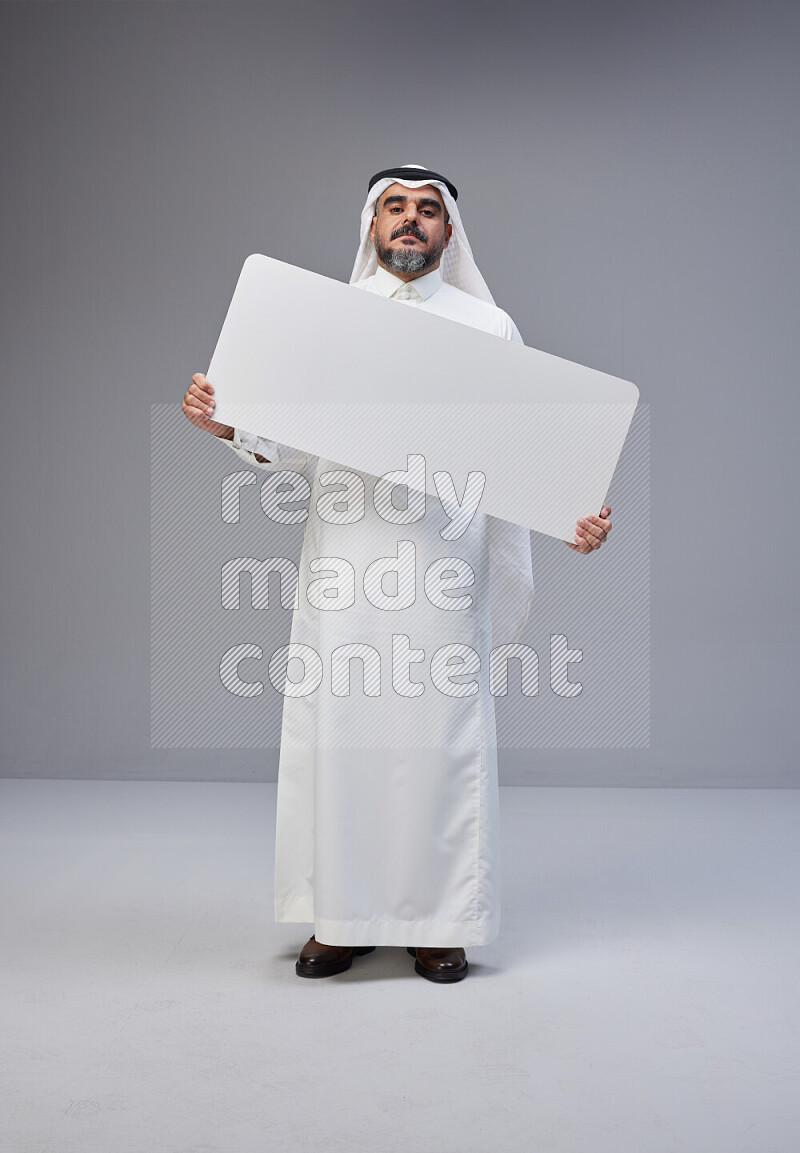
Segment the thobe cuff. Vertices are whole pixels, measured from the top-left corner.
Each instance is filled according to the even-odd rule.
[[[235,430],[233,440],[221,438],[222,442],[229,446],[239,457],[247,463],[252,465],[264,467],[255,457],[255,444],[252,449],[242,444],[240,437],[240,430]],[[244,434],[249,437],[253,434]],[[267,455],[263,453],[260,455]]]
[[[292,447],[268,439],[243,429],[234,429],[233,439],[224,441],[238,456],[249,464],[262,469],[291,471],[305,474],[310,462],[315,459],[312,454],[302,452]],[[266,458],[266,462],[256,460],[256,453]]]

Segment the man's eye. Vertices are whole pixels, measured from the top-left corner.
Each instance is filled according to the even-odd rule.
[[[394,206],[390,208],[390,212],[399,212],[400,210],[398,206]]]

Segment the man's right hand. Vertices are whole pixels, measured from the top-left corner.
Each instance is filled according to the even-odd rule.
[[[232,440],[235,431],[233,427],[209,419],[216,405],[212,395],[214,391],[213,386],[202,373],[195,373],[192,377],[192,382],[182,401],[182,409],[187,418],[197,427],[210,432],[214,435],[223,439]]]

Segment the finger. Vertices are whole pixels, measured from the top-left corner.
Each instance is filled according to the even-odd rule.
[[[195,398],[195,403],[199,404],[204,410],[211,414],[215,406],[215,401],[197,386],[192,384],[189,389],[188,395]]]
[[[209,419],[203,409],[196,405],[188,402],[184,402],[184,413],[194,422],[202,421],[204,422]]]
[[[208,391],[203,387],[194,382],[193,381],[188,390],[191,394],[195,395],[205,403],[210,403],[213,399]]]
[[[591,518],[583,518],[577,523],[585,533],[588,540],[592,543],[594,538],[599,536],[601,539],[605,532],[598,525],[593,523]]]
[[[599,546],[604,538],[594,535],[590,526],[584,529],[578,528],[575,534],[580,534],[580,538],[587,547],[587,551],[591,551]]]
[[[591,515],[586,518],[588,522],[588,526],[593,528],[602,535],[605,536],[612,526],[611,525],[611,520]]]
[[[203,416],[206,419],[210,419],[212,415],[212,410],[208,408],[194,398],[190,398],[191,402],[191,409],[193,413]]]
[[[214,391],[213,385],[208,380],[203,373],[195,373],[192,378],[192,382],[202,390],[208,393],[213,393]]]
[[[604,504],[600,511],[600,517],[604,518],[608,517],[611,511],[611,507],[605,504]]]
[[[590,548],[596,547],[596,545],[600,543],[600,539],[595,534],[596,530],[588,524],[583,527],[576,527],[576,539],[583,542]]]

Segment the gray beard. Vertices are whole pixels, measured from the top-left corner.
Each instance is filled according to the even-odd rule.
[[[387,270],[405,273],[411,273],[418,272],[438,263],[444,249],[444,241],[439,247],[426,251],[402,248],[398,250],[393,249],[376,242],[376,253],[379,261]]]
[[[418,250],[397,250],[385,249],[378,252],[380,261],[388,270],[405,273],[413,273],[423,270],[430,262],[427,254]]]

